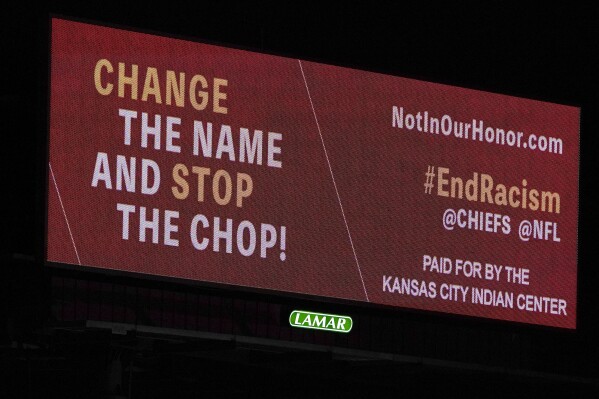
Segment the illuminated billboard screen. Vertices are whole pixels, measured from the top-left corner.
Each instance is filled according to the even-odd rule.
[[[48,187],[47,262],[331,298],[568,328],[576,328],[579,108],[397,77],[346,68],[53,18],[52,23]]]

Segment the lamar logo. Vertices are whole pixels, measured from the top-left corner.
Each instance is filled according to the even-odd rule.
[[[352,329],[353,323],[351,317],[345,316],[326,314],[295,310],[290,314],[289,321],[291,326],[294,327],[323,330],[337,332],[348,333]]]

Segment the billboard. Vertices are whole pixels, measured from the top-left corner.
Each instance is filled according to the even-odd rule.
[[[568,328],[576,327],[579,108],[450,86],[66,20],[52,18],[48,182],[47,262],[222,284]]]

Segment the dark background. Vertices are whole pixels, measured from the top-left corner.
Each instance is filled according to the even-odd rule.
[[[25,1],[1,6],[0,133],[4,139],[2,157],[3,206],[0,278],[0,392],[5,397],[215,397],[312,397],[417,396],[432,397],[461,394],[468,397],[597,397],[599,393],[599,316],[596,226],[599,221],[596,209],[598,100],[599,10],[593,2],[564,2],[559,5],[539,7],[495,1],[465,3],[377,1],[225,2],[99,2],[51,1],[40,7]],[[263,293],[241,292],[152,280],[48,268],[43,265],[48,81],[48,18],[51,13],[220,43],[254,50],[581,107],[581,132],[578,317],[578,329],[571,331],[449,315],[318,302]],[[289,329],[286,318],[295,306],[353,315],[355,330],[347,336]]]

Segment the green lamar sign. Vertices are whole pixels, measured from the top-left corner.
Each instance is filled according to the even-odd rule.
[[[291,326],[295,327],[322,330],[337,332],[347,333],[351,331],[353,324],[351,317],[345,316],[319,313],[295,310],[290,314],[289,321]]]

